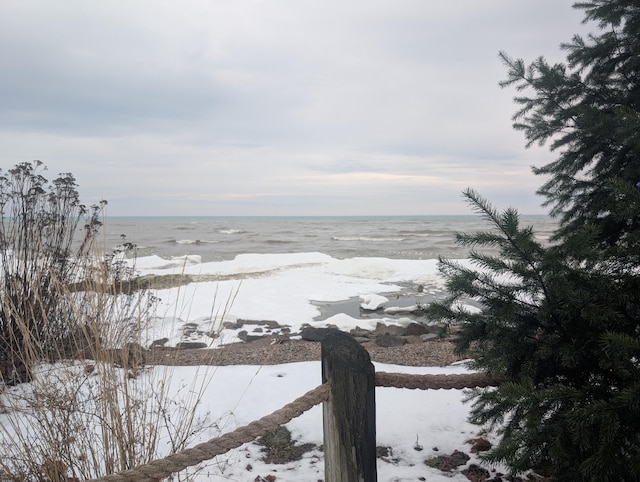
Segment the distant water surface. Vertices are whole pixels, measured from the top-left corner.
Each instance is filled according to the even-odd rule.
[[[200,255],[203,262],[229,260],[240,254],[249,253],[267,254],[321,252],[339,259],[358,257],[381,257],[395,259],[433,259],[439,256],[450,258],[465,258],[469,251],[455,243],[455,232],[473,232],[490,229],[490,225],[479,216],[346,216],[342,217],[108,217],[104,227],[108,248],[114,247],[124,240],[137,244],[139,256],[157,255],[164,258],[187,255]],[[555,226],[555,221],[546,216],[521,216],[522,225],[533,227],[538,239],[543,242],[548,240]]]

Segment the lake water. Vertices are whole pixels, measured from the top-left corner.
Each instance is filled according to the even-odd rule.
[[[435,259],[441,256],[448,258],[466,258],[469,249],[456,245],[455,232],[471,232],[490,229],[490,225],[479,216],[378,216],[372,217],[111,217],[106,220],[104,229],[108,248],[117,245],[124,239],[137,245],[139,257],[154,255],[166,258],[188,255],[199,255],[203,262],[230,260],[241,254],[274,254],[320,252],[339,259],[359,257],[378,257],[394,259]],[[521,216],[522,225],[533,225],[538,240],[548,241],[556,222],[545,216]]]

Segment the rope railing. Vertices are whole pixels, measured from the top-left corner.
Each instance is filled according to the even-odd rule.
[[[491,386],[497,386],[502,380],[480,373],[461,374],[449,375],[444,374],[434,375],[421,375],[397,373],[375,372],[375,386],[384,387],[427,390],[432,389],[452,389],[481,388]]]
[[[227,452],[268,433],[289,422],[314,406],[328,399],[330,388],[327,384],[322,384],[281,408],[257,420],[226,434],[182,451],[137,467],[97,479],[92,482],[156,482],[175,473]]]
[[[318,404],[327,401],[330,391],[330,384],[324,383],[274,412],[233,431],[182,451],[131,469],[99,478],[89,482],[156,482],[173,474],[227,452],[268,433],[287,423]],[[379,372],[375,373],[375,386],[425,390],[434,389],[459,389],[479,387],[495,386],[501,381],[483,374],[424,375]]]

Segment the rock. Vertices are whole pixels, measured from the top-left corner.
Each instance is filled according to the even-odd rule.
[[[157,348],[165,346],[169,340],[170,339],[165,337],[157,340],[154,340],[150,345],[150,349]]]
[[[245,330],[241,330],[237,335],[240,340],[246,342],[252,342],[264,338],[264,336],[262,335],[249,335],[247,331]]]
[[[238,327],[241,327],[245,325],[253,325],[264,326],[270,329],[278,329],[282,327],[277,321],[273,320],[254,320],[238,319],[237,322]]]
[[[473,482],[484,482],[488,481],[491,477],[489,471],[475,464],[471,464],[469,467],[461,472],[468,479]]]
[[[176,344],[176,348],[179,349],[198,349],[207,348],[207,344],[203,342],[181,342]]]
[[[355,338],[370,338],[372,334],[371,331],[365,329],[359,328],[361,327],[355,326],[357,327],[351,330],[350,329],[350,334]]]
[[[472,444],[470,451],[474,453],[482,452],[490,450],[492,448],[492,444],[488,440],[483,437],[478,437],[478,438],[467,441]]]
[[[392,347],[401,346],[407,343],[407,340],[399,336],[389,335],[381,335],[375,338],[375,342],[378,346],[385,347]]]
[[[396,336],[405,336],[406,334],[406,328],[400,325],[389,325],[387,328],[387,333],[385,334]]]
[[[307,327],[302,329],[301,334],[301,338],[306,341],[321,342],[327,334],[340,330],[333,328],[323,328]]]
[[[419,323],[411,323],[406,327],[406,331],[405,331],[407,336],[419,336],[428,333],[428,331],[427,327]]]
[[[428,333],[426,334],[420,335],[420,340],[424,342],[436,340],[437,340],[441,337],[438,334],[434,333]]]
[[[385,297],[380,295],[374,294],[369,294],[365,295],[360,295],[360,308],[364,310],[371,311],[375,311],[381,308],[387,304],[389,300]]]
[[[428,466],[438,469],[445,472],[450,472],[455,469],[455,468],[465,464],[469,461],[470,457],[466,454],[457,450],[455,450],[452,454],[448,455],[441,455],[427,459],[425,462]]]
[[[386,325],[383,323],[377,323],[375,331],[376,336],[383,335],[404,336],[405,334],[405,327],[398,325]]]

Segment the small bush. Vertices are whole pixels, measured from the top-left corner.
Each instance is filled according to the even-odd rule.
[[[13,482],[93,479],[128,469],[183,449],[205,430],[216,429],[208,414],[199,415],[196,409],[213,374],[208,372],[172,387],[172,367],[145,367],[144,331],[153,317],[157,299],[135,273],[135,246],[124,239],[117,251],[108,254],[98,242],[104,201],[88,208],[80,203],[73,175],[64,173],[50,184],[41,174],[45,169],[41,162],[20,164],[6,173],[0,172],[0,455],[0,480]],[[174,475],[173,480],[186,480],[202,468],[198,467]]]
[[[88,208],[80,202],[74,177],[70,173],[62,174],[50,183],[41,175],[45,168],[40,161],[22,163],[7,172],[0,171],[0,291],[2,298],[0,305],[0,375],[6,384],[28,380],[34,357],[41,355],[51,356],[68,351],[71,339],[84,332],[83,313],[78,312],[77,294],[70,293],[68,286],[87,274],[90,253],[101,225],[100,217],[105,201]]]

